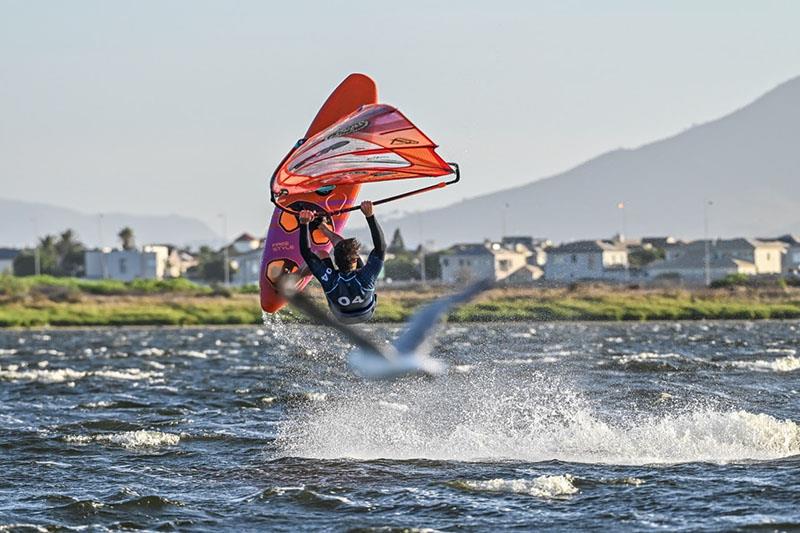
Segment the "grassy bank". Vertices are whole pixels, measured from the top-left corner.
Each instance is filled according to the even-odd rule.
[[[250,291],[239,291],[201,286],[181,279],[164,282],[141,281],[129,283],[41,277],[37,278],[18,278],[0,277],[0,327],[131,325],[191,325],[258,324],[263,322],[257,295]],[[459,309],[450,316],[452,321],[504,321],[527,320],[543,321],[590,320],[612,321],[800,318],[800,290],[795,288],[732,288],[696,291],[672,290],[640,290],[611,287],[580,287],[571,289],[499,289],[491,291],[473,303]],[[443,289],[381,290],[376,322],[402,322],[420,305],[441,295]],[[280,313],[288,321],[304,320],[302,316],[287,310]],[[309,292],[323,304],[321,292],[312,288]]]

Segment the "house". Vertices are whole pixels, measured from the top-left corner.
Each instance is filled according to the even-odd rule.
[[[442,281],[446,283],[460,283],[471,280],[486,279],[502,280],[526,265],[531,252],[523,246],[508,248],[497,242],[487,241],[481,244],[457,244],[445,251],[439,258]]]
[[[792,275],[796,276],[800,275],[800,237],[793,235],[787,234],[776,238],[775,241],[783,242],[786,246],[786,252],[783,257],[782,271],[784,275]]]
[[[646,268],[649,279],[670,278],[689,284],[705,285],[706,275],[706,261],[708,261],[708,272],[710,281],[721,279],[732,274],[756,275],[773,274],[780,274],[786,246],[783,242],[740,238],[729,239],[703,240],[693,241],[673,250],[664,260],[654,262]],[[708,256],[706,259],[706,246],[708,250]]]
[[[665,280],[678,281],[692,285],[704,285],[706,268],[704,253],[693,252],[685,254],[675,259],[656,262],[645,268],[648,278],[653,281]],[[757,275],[756,265],[751,262],[730,257],[718,257],[709,257],[708,269],[710,281],[718,280],[734,274],[751,275]]]
[[[678,243],[678,240],[671,236],[667,236],[663,237],[642,237],[640,241],[642,248],[647,249],[657,248],[658,249],[666,249],[667,247]]]
[[[232,243],[227,246],[228,256],[232,270],[231,279],[231,284],[241,286],[255,284],[259,284],[260,269],[262,256],[263,240],[245,232],[238,236]]]
[[[158,245],[150,245],[137,249],[126,250],[106,248],[87,251],[84,256],[84,260],[86,277],[90,279],[113,279],[125,281],[130,281],[136,279],[155,279],[160,280],[165,278],[167,274],[169,251],[168,246]]]
[[[14,273],[14,266],[13,268],[14,259],[20,254],[20,250],[16,249],[8,248],[0,248],[0,275],[4,274],[13,275]]]
[[[524,265],[503,279],[502,283],[506,285],[514,286],[531,285],[543,277],[544,271],[540,266],[528,263]]]
[[[252,251],[260,248],[262,243],[260,239],[246,232],[236,238],[228,247],[230,257],[234,257],[239,255],[246,254]]]
[[[241,253],[231,257],[231,265],[234,271],[231,278],[231,284],[239,286],[250,285],[259,283],[260,270],[263,250],[260,246],[245,253]]]
[[[544,267],[544,276],[547,281],[568,282],[584,280],[624,281],[628,279],[628,250],[626,244],[604,240],[586,240],[568,243],[549,249],[547,253],[547,261]]]
[[[167,262],[166,277],[175,278],[184,277],[189,269],[198,265],[198,260],[191,253],[173,246],[168,246],[168,257]]]
[[[547,257],[546,249],[553,245],[550,240],[542,238],[537,238],[526,236],[506,236],[501,239],[501,245],[505,248],[523,251],[528,250],[531,254],[528,259],[528,264],[541,267],[546,263]]]
[[[167,244],[156,244],[150,246],[165,246],[168,250],[168,254],[166,267],[164,276],[167,278],[175,278],[184,277],[189,269],[199,264],[197,260],[190,252],[181,249],[173,245]]]

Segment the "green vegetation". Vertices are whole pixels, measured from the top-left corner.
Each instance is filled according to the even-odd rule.
[[[212,282],[223,282],[225,279],[225,261],[224,250],[215,250],[207,246],[201,246],[197,253],[196,257],[198,264],[188,270],[187,274],[190,278]],[[236,268],[230,268],[231,275],[236,272]]]
[[[659,259],[665,259],[665,251],[659,248],[651,248],[647,249],[643,248],[637,248],[629,253],[629,264],[631,268],[641,268]]]
[[[72,230],[68,229],[57,236],[47,235],[41,238],[35,249],[25,249],[14,260],[14,271],[19,275],[35,275],[37,266],[37,258],[40,272],[45,274],[59,276],[79,276],[83,274],[84,266],[84,257],[85,247],[77,238],[76,234]]]
[[[255,286],[239,289],[202,286],[183,279],[157,281],[138,280],[128,283],[110,280],[96,281],[45,276],[18,278],[0,275],[0,327],[136,325],[185,325],[258,324],[263,321]],[[596,321],[734,319],[777,319],[800,318],[800,289],[773,284],[769,287],[734,287],[693,291],[656,289],[648,290],[593,286],[556,289],[512,288],[492,290],[476,301],[457,310],[449,317],[454,321],[552,321],[581,320]],[[406,320],[417,307],[441,295],[444,289],[418,288],[408,290],[382,289],[375,320],[381,322],[400,322]],[[305,320],[301,316],[287,309],[280,314],[287,321]],[[324,306],[323,296],[317,288],[311,286],[309,293]]]
[[[4,275],[0,277],[0,302],[6,302],[10,300],[19,301],[29,297],[44,296],[55,293],[57,288],[72,290],[78,295],[82,294],[93,295],[137,295],[175,293],[191,295],[208,295],[214,292],[213,288],[197,284],[186,279],[145,280],[139,279],[128,282],[113,280],[90,280],[78,278],[57,277],[46,275],[38,276],[15,277]]]

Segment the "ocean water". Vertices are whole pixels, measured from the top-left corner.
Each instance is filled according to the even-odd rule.
[[[452,364],[447,376],[367,384],[348,373],[344,361],[348,345],[331,330],[271,321],[258,328],[128,328],[0,332],[0,530],[140,529],[159,530],[442,530],[555,529],[602,530],[779,530],[800,528],[800,321],[614,324],[556,323],[493,323],[445,326],[433,352]],[[370,325],[373,336],[390,341],[398,328]]]

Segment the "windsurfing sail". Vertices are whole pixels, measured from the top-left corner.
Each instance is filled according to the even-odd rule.
[[[433,178],[454,174],[454,179],[375,201],[376,205],[454,183],[459,179],[458,166],[444,161],[435,151],[437,145],[395,108],[384,104],[369,104],[346,116],[309,139],[299,141],[295,147],[282,161],[271,180],[271,196],[273,203],[285,211],[294,212],[289,207],[298,195],[316,193],[323,196],[342,186],[418,178]],[[351,207],[328,213],[332,215],[355,209]]]

